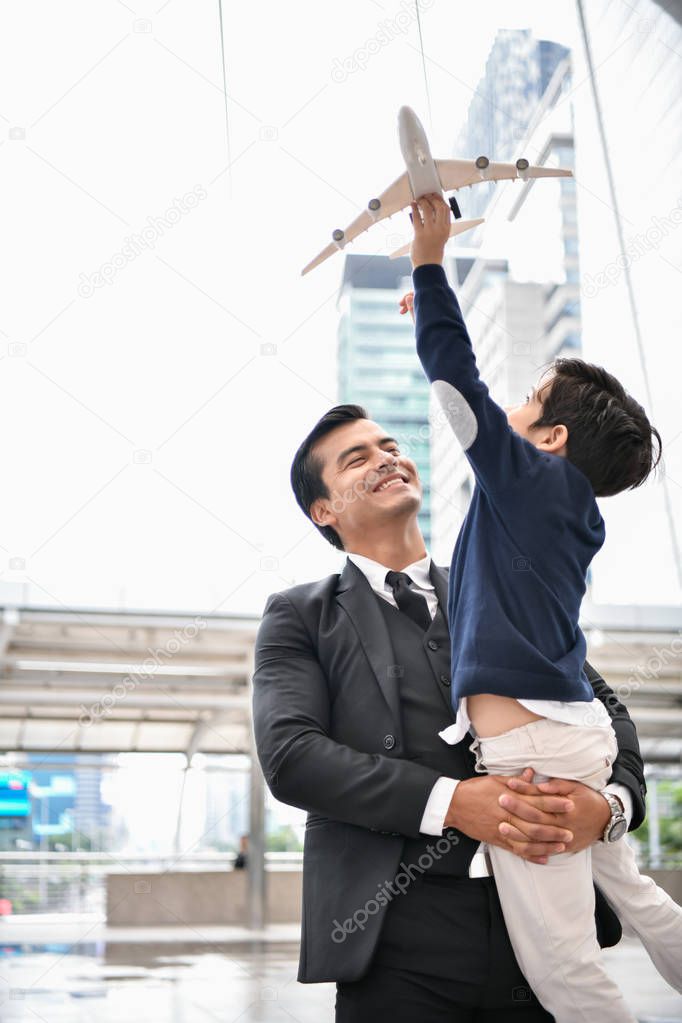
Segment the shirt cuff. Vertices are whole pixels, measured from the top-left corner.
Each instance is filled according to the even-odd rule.
[[[440,837],[445,827],[445,820],[453,794],[460,780],[441,776],[435,783],[428,798],[419,829],[421,833]]]
[[[442,286],[449,287],[448,281],[444,268],[441,264],[423,264],[414,269],[412,275],[414,289],[432,286]]]
[[[627,787],[623,784],[614,782],[609,784],[602,790],[603,794],[610,794],[615,796],[620,799],[623,805],[623,810],[627,823],[629,829],[632,821],[633,809],[632,795]]]

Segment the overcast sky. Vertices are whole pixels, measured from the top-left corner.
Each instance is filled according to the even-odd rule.
[[[571,44],[575,32],[574,3],[489,2],[479,7],[425,0],[421,16],[433,118],[430,124],[413,4],[365,0],[332,5],[315,2],[224,5],[229,133],[226,129],[217,2],[85,0],[4,5],[0,32],[3,302],[0,317],[0,405],[4,494],[0,535],[0,588],[21,587],[31,603],[260,612],[269,592],[340,569],[343,558],[324,542],[295,506],[287,478],[293,451],[318,417],[336,401],[336,298],[343,258],[339,255],[302,280],[299,269],[326,243],[333,227],[346,223],[402,170],[395,119],[400,104],[411,104],[425,121],[435,155],[448,156],[498,27],[532,28],[539,36]],[[406,215],[366,235],[363,251],[386,251],[387,236],[406,229]]]

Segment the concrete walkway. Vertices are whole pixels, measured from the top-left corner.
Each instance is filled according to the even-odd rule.
[[[278,926],[257,934],[237,928],[149,928],[142,935],[139,929],[107,928],[103,922],[76,918],[55,920],[32,918],[31,922],[5,921],[0,925],[0,1018],[8,1023],[23,1021],[50,1023],[181,1023],[236,1023],[314,1023],[333,1021],[335,989],[332,984],[304,985],[297,984],[298,927]],[[682,999],[661,980],[638,942],[624,938],[617,948],[605,952],[606,967],[620,985],[641,1023],[682,1023]]]

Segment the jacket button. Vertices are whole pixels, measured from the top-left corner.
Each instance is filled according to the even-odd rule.
[[[429,648],[433,651],[438,650],[439,646],[438,642],[432,639],[430,639],[427,644]]]
[[[392,749],[395,745],[395,739],[393,735],[389,734],[384,737],[383,741],[384,747],[388,750]]]
[[[450,686],[451,684],[451,679],[445,674],[441,674],[440,676],[440,680],[442,684],[446,686]]]

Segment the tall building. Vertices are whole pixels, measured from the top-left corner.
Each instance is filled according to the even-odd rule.
[[[456,290],[468,329],[474,343],[479,373],[489,388],[493,399],[503,406],[520,401],[534,381],[533,371],[528,369],[537,359],[543,336],[545,308],[545,289],[541,284],[519,283],[509,279],[507,260],[478,258]],[[474,484],[469,464],[444,417],[434,406],[432,421],[432,552],[437,564],[449,564],[457,535],[467,511]],[[459,260],[453,260],[449,268],[453,285],[463,275]]]
[[[520,140],[526,137],[527,129],[557,67],[568,54],[568,50],[558,43],[535,39],[529,30],[503,29],[498,32],[486,62],[485,71],[473,95],[465,122],[458,136],[455,151],[455,156],[475,158],[481,155],[497,160],[507,160],[513,156]],[[483,183],[467,192],[463,213],[466,218],[481,217],[492,196],[495,184]]]
[[[111,765],[116,760],[113,756],[105,754],[95,754],[93,755],[80,755],[79,760],[80,768],[76,773],[76,795],[73,816],[74,829],[84,838],[89,839],[97,848],[109,826],[111,813],[111,807],[102,800],[102,781],[104,773],[103,769],[107,764]]]
[[[518,281],[532,281],[545,283],[544,360],[548,362],[559,356],[579,356],[582,346],[581,333],[580,274],[576,179],[566,177],[525,183],[515,183],[497,192],[491,211],[498,221],[503,219],[510,225],[508,250],[511,276]],[[529,122],[526,135],[512,156],[521,155],[521,149],[531,161],[542,166],[558,166],[575,170],[575,154],[571,100],[574,80],[570,53],[557,66]]]
[[[423,501],[418,521],[428,549],[431,543],[431,489],[430,484],[429,387],[415,349],[414,328],[410,317],[398,314],[398,298],[411,287],[411,266],[408,258],[392,260],[387,257],[348,255],[345,260],[339,305],[341,315],[338,334],[339,398],[341,403],[359,404],[399,442],[402,451],[416,462],[423,487]]]
[[[594,565],[594,600],[600,603],[681,604],[679,550],[682,543],[682,430],[679,381],[682,376],[682,306],[679,299],[682,252],[682,4],[635,0],[626,4],[597,0],[581,5],[585,15],[575,56],[576,80],[582,83],[573,96],[577,164],[578,214],[581,260],[582,336],[584,357],[611,370],[644,407],[663,438],[664,469],[641,488],[600,502],[608,538]],[[599,103],[597,108],[584,43],[589,45]],[[616,212],[623,232],[619,237]]]
[[[101,787],[103,768],[110,759],[106,754],[82,754],[78,756],[76,768],[72,754],[52,754],[49,765],[45,765],[45,758],[37,754],[26,754],[26,760],[31,780],[33,833],[38,843],[42,837],[59,839],[65,837],[74,848],[89,847],[98,848],[109,825],[111,808],[102,798]]]

